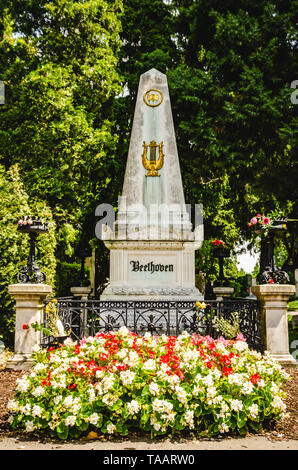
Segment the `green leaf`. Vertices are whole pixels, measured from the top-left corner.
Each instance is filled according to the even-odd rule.
[[[59,438],[59,439],[63,440],[67,439],[69,432],[69,428],[62,422],[57,426],[56,430],[57,434]]]

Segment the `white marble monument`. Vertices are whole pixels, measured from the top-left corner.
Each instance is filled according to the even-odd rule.
[[[201,292],[195,287],[195,251],[201,247],[203,240],[203,226],[202,217],[198,219],[194,231],[190,219],[190,215],[185,203],[167,80],[166,75],[152,68],[140,77],[139,85],[122,194],[119,200],[119,208],[116,221],[112,229],[107,225],[103,226],[102,239],[110,251],[110,281],[100,300],[202,300]]]

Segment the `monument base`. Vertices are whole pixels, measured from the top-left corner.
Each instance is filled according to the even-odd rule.
[[[114,301],[132,301],[136,300],[151,301],[198,301],[203,300],[203,296],[197,288],[173,287],[147,287],[140,288],[121,286],[113,286],[108,285],[100,297],[101,300]]]
[[[106,246],[110,249],[110,282],[100,297],[101,300],[127,301],[134,300],[155,301],[178,300],[196,301],[203,299],[203,295],[195,286],[194,254],[196,246],[196,242],[171,241],[128,241],[105,241]]]
[[[277,361],[283,366],[287,366],[298,367],[298,363],[291,354],[290,354],[284,353],[286,354],[270,354],[270,357]]]
[[[23,353],[15,353],[5,364],[5,368],[9,369],[20,370],[27,370],[31,369],[34,364],[34,362],[31,356],[31,354]]]

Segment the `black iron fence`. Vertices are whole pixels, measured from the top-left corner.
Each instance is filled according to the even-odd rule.
[[[71,336],[76,342],[86,336],[92,336],[99,332],[117,330],[123,326],[140,335],[149,332],[154,335],[178,335],[184,331],[191,333],[196,333],[204,336],[209,335],[216,338],[221,335],[215,328],[214,321],[216,317],[229,320],[233,312],[237,312],[241,332],[246,339],[250,347],[259,351],[263,351],[260,315],[260,305],[257,300],[249,299],[226,299],[222,301],[212,300],[205,300],[207,307],[199,313],[195,310],[194,301],[109,301],[66,299],[57,299],[57,305],[59,317],[63,324],[66,331],[71,330]],[[50,344],[51,339],[43,337],[43,345]],[[47,326],[47,315],[44,308],[44,322]]]

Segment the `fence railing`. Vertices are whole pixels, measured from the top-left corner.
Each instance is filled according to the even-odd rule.
[[[117,330],[123,326],[140,335],[149,332],[154,335],[178,335],[184,331],[215,337],[220,335],[214,327],[214,317],[229,319],[234,311],[238,313],[240,329],[251,348],[261,351],[263,349],[262,340],[260,314],[260,305],[258,301],[253,299],[226,299],[222,301],[212,300],[205,300],[207,307],[198,314],[195,309],[193,301],[111,301],[64,299],[57,299],[57,306],[60,318],[66,330],[71,329],[71,338],[77,342],[85,336],[94,336],[97,332]],[[43,338],[44,345],[49,344],[50,338]],[[44,308],[44,323],[47,324],[47,315]]]

